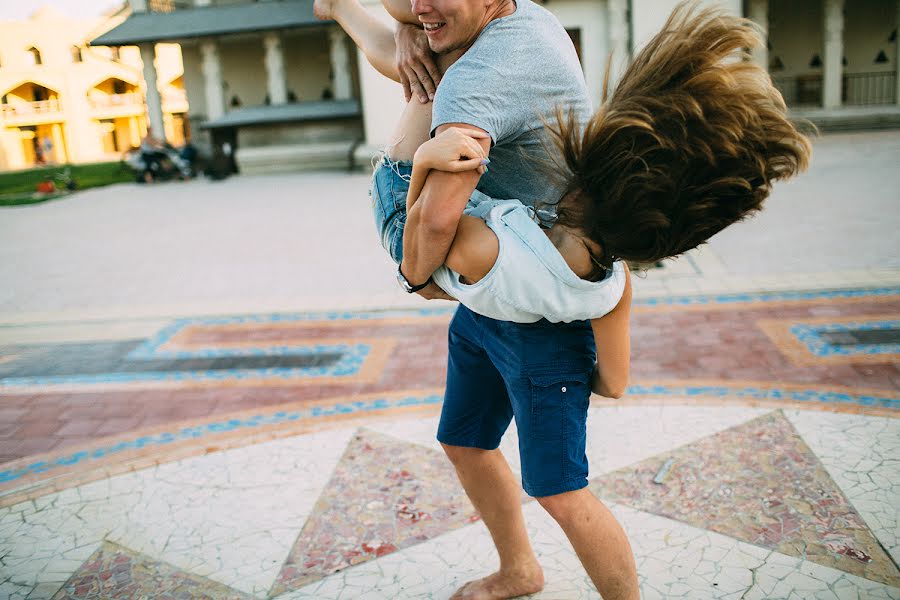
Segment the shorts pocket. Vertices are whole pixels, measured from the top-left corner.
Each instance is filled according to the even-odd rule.
[[[535,438],[545,440],[564,440],[572,436],[583,436],[590,396],[589,372],[575,372],[567,371],[553,374],[529,375],[532,393],[531,410],[531,433]]]

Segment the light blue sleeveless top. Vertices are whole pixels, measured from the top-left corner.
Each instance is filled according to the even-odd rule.
[[[432,276],[437,285],[472,311],[494,319],[523,323],[532,323],[544,318],[552,322],[568,322],[602,317],[615,307],[623,295],[626,275],[622,261],[617,261],[604,279],[597,282],[584,281],[575,274],[533,217],[534,211],[517,200],[495,200],[475,189],[465,209],[465,214],[481,218],[495,233],[499,241],[499,255],[493,267],[485,277],[471,285],[460,282],[460,275],[443,265]]]

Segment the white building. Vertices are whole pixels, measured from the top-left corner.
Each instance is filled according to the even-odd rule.
[[[124,150],[139,144],[146,131],[146,125],[141,55],[135,47],[88,47],[87,43],[99,33],[122,22],[125,15],[96,18],[71,18],[46,8],[35,12],[27,21],[0,21],[0,170],[23,169],[40,163],[89,162],[119,159]],[[184,138],[183,118],[189,108],[182,83],[182,64],[178,45],[162,44],[158,49],[157,63],[161,117],[159,129],[175,144]]]
[[[230,143],[242,172],[252,172],[363,164],[373,150],[385,144],[403,106],[399,86],[376,73],[335,24],[315,21],[311,0],[179,0],[130,0],[133,13],[124,23],[93,41],[105,45],[139,44],[144,60],[151,123],[162,121],[159,99],[151,99],[158,77],[152,68],[154,43],[176,42],[182,45],[185,87],[190,101],[192,130],[209,130],[213,143]],[[768,32],[768,48],[757,53],[757,60],[769,70],[792,108],[821,109],[824,116],[871,125],[883,122],[900,123],[897,28],[900,17],[900,0],[706,0],[736,15],[747,15]],[[613,54],[613,81],[631,55],[658,30],[678,0],[543,0],[543,4],[558,17],[575,41],[594,102],[599,103],[607,55]],[[368,8],[388,22],[388,16],[375,0],[365,0]],[[864,112],[848,110],[847,106],[873,106]]]

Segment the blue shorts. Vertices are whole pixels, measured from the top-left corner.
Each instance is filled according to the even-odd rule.
[[[374,170],[370,192],[375,223],[382,245],[397,265],[401,262],[403,247],[403,233],[406,222],[406,202],[412,170],[412,162],[394,161],[384,155]]]
[[[595,361],[595,346],[590,322],[553,323],[543,320],[528,324],[505,322],[481,316],[460,305],[450,325],[447,384],[437,437],[444,444],[493,450],[497,447],[512,418],[517,422],[523,488],[532,497],[550,496],[587,486],[588,465],[585,451],[587,414],[590,397],[590,375]]]

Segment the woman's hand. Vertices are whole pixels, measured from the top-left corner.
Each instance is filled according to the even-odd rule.
[[[482,146],[477,140],[489,137],[487,133],[476,130],[451,127],[420,146],[414,155],[413,164],[426,168],[449,172],[458,172],[470,170],[478,170],[480,174],[485,172],[489,161]]]

